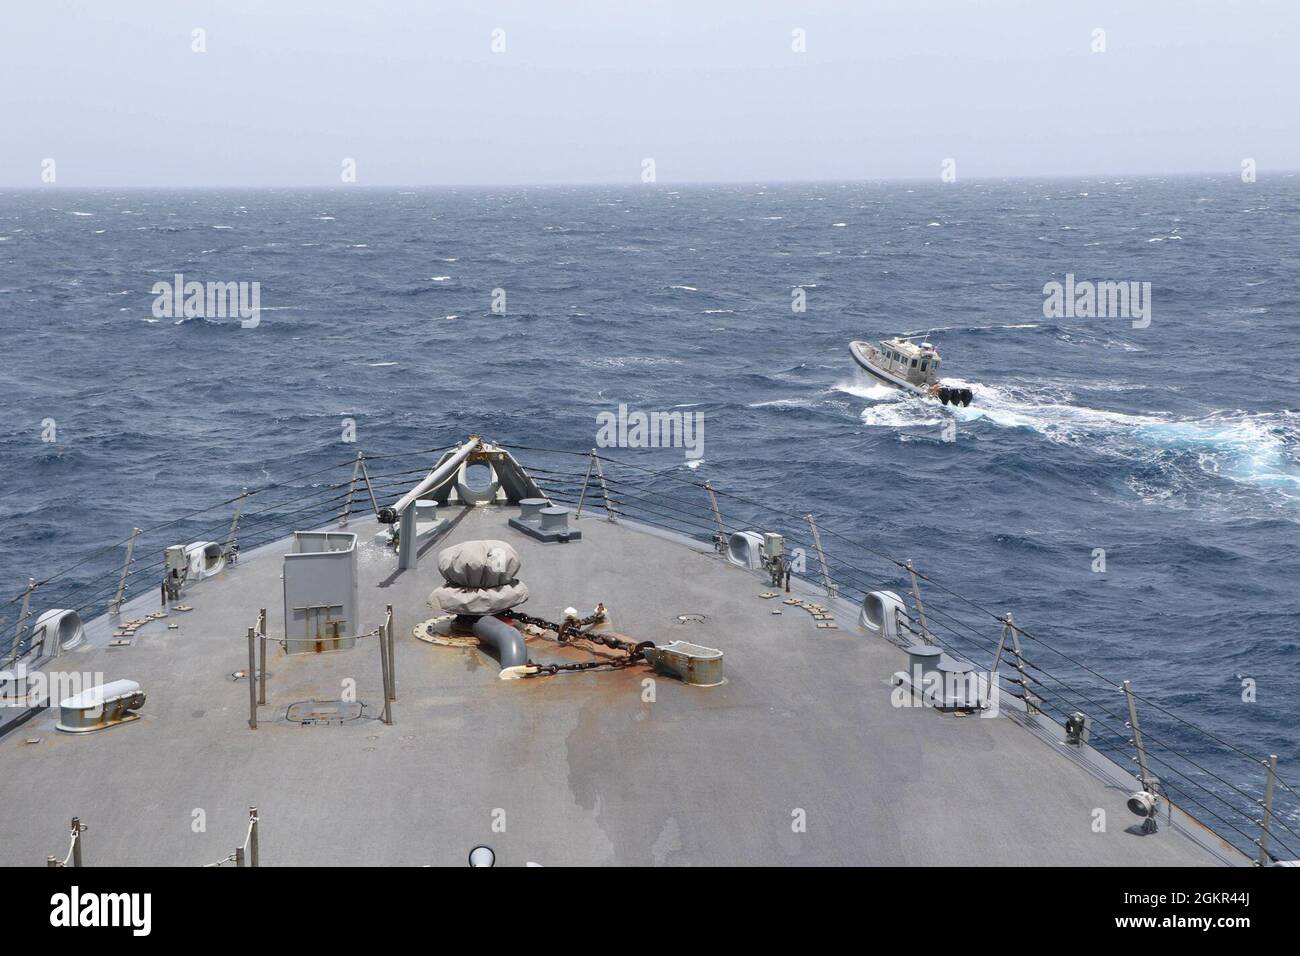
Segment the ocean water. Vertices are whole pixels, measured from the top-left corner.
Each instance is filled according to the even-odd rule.
[[[1277,752],[1284,776],[1300,779],[1300,701],[1292,682],[1300,657],[1300,420],[1294,376],[1300,354],[1300,179],[1186,178],[987,182],[312,191],[31,191],[0,193],[0,395],[3,399],[0,598],[67,566],[90,549],[266,482],[284,481],[347,458],[445,446],[473,431],[507,444],[585,451],[595,443],[597,414],[618,408],[704,413],[704,459],[691,467],[680,450],[610,449],[645,472],[639,488],[703,499],[677,479],[702,480],[795,516],[814,511],[824,529],[915,564],[938,583],[1016,621],[1043,642],[1025,653],[1103,710],[1123,711],[1123,699],[1099,677],[1133,680],[1157,738],[1190,759],[1177,780],[1237,799],[1221,780],[1257,796],[1264,774],[1248,757]],[[906,398],[855,372],[847,342],[917,332],[942,349],[946,377],[973,384],[975,404],[956,411]],[[178,273],[193,281],[259,281],[262,311],[257,329],[228,320],[155,318],[152,285]],[[1126,318],[1045,318],[1043,285],[1069,273],[1080,279],[1151,282],[1151,326],[1139,330]],[[923,585],[938,628],[946,612],[986,643],[997,638],[997,623],[935,586]],[[59,577],[68,594],[99,582],[121,551]],[[903,588],[897,567],[855,555],[864,579]],[[1242,750],[1239,754],[1154,710],[1162,705]],[[585,461],[538,453],[548,469],[582,471]],[[1046,679],[1038,689],[1065,710],[1075,698]],[[341,442],[343,418],[355,420],[357,444]],[[493,289],[505,290],[506,314],[492,313]],[[805,289],[807,312],[791,311],[794,288]]]

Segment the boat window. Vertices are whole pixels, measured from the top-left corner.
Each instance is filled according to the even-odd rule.
[[[928,363],[926,361],[922,361],[920,365],[921,372],[922,371],[926,371]]]
[[[915,368],[918,364],[918,360],[914,358],[913,358],[910,363],[911,367]]]

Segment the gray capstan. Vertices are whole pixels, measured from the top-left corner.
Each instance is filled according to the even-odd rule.
[[[570,511],[567,507],[551,505],[546,499],[526,499],[521,501],[519,514],[508,519],[509,526],[539,541],[550,543],[567,543],[581,540],[582,532],[569,526]]]

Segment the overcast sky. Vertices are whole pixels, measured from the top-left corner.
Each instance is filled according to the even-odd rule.
[[[959,178],[1117,173],[1237,172],[1247,156],[1264,171],[1300,168],[1300,0],[1070,0],[679,0],[452,0],[445,2],[273,0],[5,0],[0,8],[0,186],[41,186],[42,160],[55,159],[58,186],[338,186],[344,158],[353,158],[361,185],[639,182],[643,158],[653,158],[660,182],[938,178],[943,159],[955,158]],[[193,52],[195,28],[206,30],[206,53]],[[1104,29],[1105,53],[1092,52],[1096,28]],[[806,53],[792,50],[796,29],[805,31]],[[504,31],[504,53],[491,49],[497,29]]]

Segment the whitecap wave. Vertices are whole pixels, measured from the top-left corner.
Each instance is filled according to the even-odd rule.
[[[752,408],[765,408],[769,407],[786,408],[809,408],[813,407],[817,404],[814,400],[803,398],[796,398],[794,399],[780,399],[749,403],[747,407]]]
[[[875,401],[899,400],[905,397],[903,392],[896,388],[880,383],[873,382],[866,384],[855,382],[843,382],[835,385],[832,389],[860,398]]]
[[[973,332],[1032,329],[1040,327],[1040,323],[1021,323],[1017,324],[1003,324],[980,326],[959,326],[937,327],[901,332],[904,337],[912,337],[950,331]]]
[[[936,427],[944,421],[944,413],[938,404],[919,400],[910,400],[897,402],[887,402],[869,406],[863,410],[860,417],[864,425],[898,429],[920,427]]]
[[[1197,419],[1180,419],[1164,413],[1140,414],[1112,411],[1073,404],[1071,395],[1055,386],[982,385],[947,376],[944,383],[972,388],[976,398],[970,407],[949,407],[946,412],[969,424],[982,420],[1007,428],[1028,428],[1055,443],[1088,448],[1137,462],[1151,462],[1168,453],[1194,455],[1201,473],[1236,482],[1272,489],[1291,497],[1300,498],[1300,413],[1291,411],[1261,412],[1225,410]],[[907,403],[935,407],[932,403],[914,400]]]
[[[632,366],[680,365],[684,362],[680,359],[664,356],[611,356],[597,359],[580,359],[578,365],[595,368],[611,368],[615,369]]]

